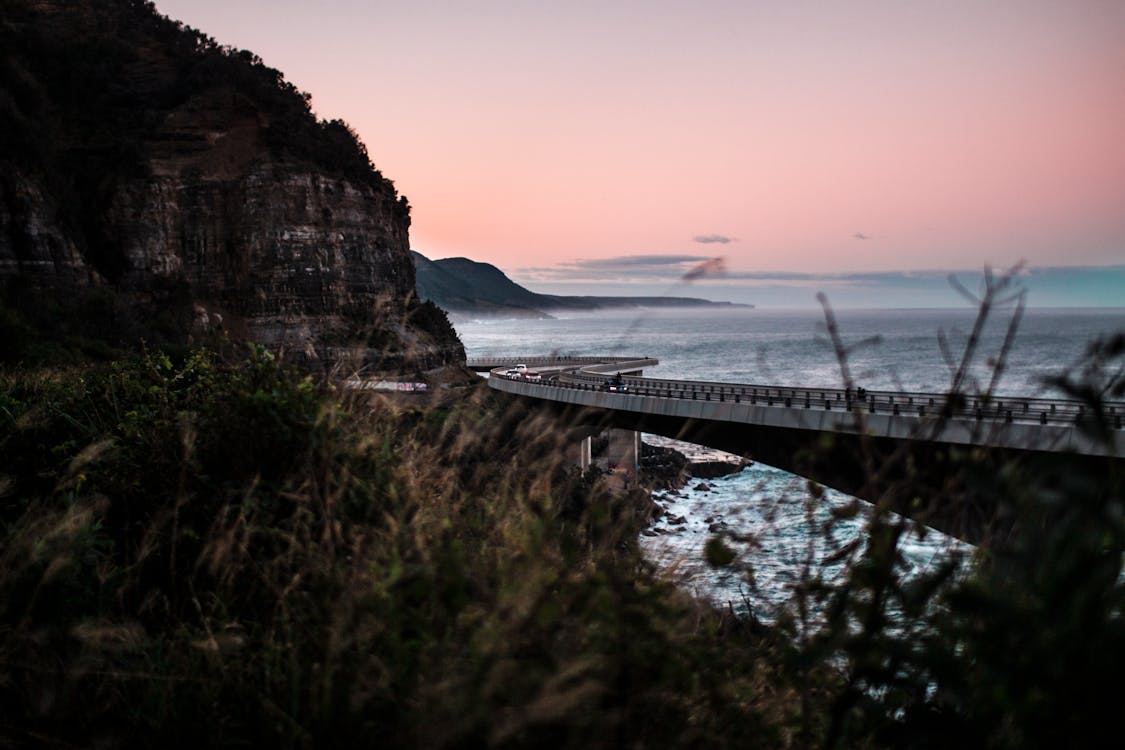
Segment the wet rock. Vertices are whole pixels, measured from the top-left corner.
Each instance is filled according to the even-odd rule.
[[[711,491],[712,488],[706,483],[700,483],[693,488],[694,491],[706,492]]]
[[[668,519],[667,522],[670,525],[682,525],[687,523],[687,520],[685,516],[680,516]]]
[[[674,489],[683,485],[688,473],[686,468],[688,461],[684,455],[674,449],[651,445],[643,442],[639,464],[640,471],[650,486],[658,488]]]
[[[738,473],[749,464],[745,461],[729,461],[708,460],[691,462],[688,466],[688,471],[692,477],[705,479],[716,478]]]

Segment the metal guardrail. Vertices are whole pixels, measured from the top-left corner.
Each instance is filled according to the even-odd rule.
[[[636,376],[621,376],[632,395],[675,399],[729,402],[802,409],[851,412],[862,409],[865,413],[1010,423],[1072,425],[1094,416],[1082,401],[1025,397],[953,395],[916,392],[862,391],[832,388],[815,388],[661,379]],[[657,363],[643,358],[556,357],[552,358],[522,358],[517,361],[529,363],[549,360],[564,370],[540,385],[581,390],[605,390],[610,376],[592,370],[598,365],[606,365],[611,371],[617,363]],[[1125,419],[1125,402],[1108,402],[1104,416],[1112,429],[1122,430]],[[491,373],[499,378],[513,358],[495,358],[500,364]]]
[[[502,367],[511,367],[518,363],[526,364],[530,367],[555,366],[569,366],[594,365],[631,362],[641,360],[650,361],[655,365],[657,361],[642,357],[607,357],[548,355],[542,356],[508,357],[476,357],[467,359],[466,366],[472,369],[486,369],[490,370]]]

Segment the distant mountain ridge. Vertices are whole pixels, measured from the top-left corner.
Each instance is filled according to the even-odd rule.
[[[730,302],[716,302],[699,298],[638,296],[633,297],[571,296],[541,294],[533,292],[514,282],[495,266],[462,257],[434,260],[412,251],[415,266],[416,290],[420,299],[431,301],[451,313],[498,315],[517,317],[549,317],[550,311],[574,311],[638,307],[754,307]]]

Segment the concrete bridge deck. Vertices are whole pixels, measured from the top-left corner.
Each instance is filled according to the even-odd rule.
[[[470,367],[490,370],[490,387],[509,393],[573,405],[657,416],[836,433],[862,433],[876,437],[1047,452],[1064,452],[1122,457],[1122,420],[1125,415],[1125,402],[1107,404],[1103,422],[1110,430],[1108,442],[1091,430],[1096,421],[1084,403],[1075,400],[1001,396],[993,398],[912,392],[866,391],[860,399],[855,392],[842,389],[759,385],[701,381],[673,380],[623,375],[626,390],[617,393],[605,390],[611,373],[631,373],[659,364],[656,359],[641,357],[598,358],[594,357],[511,357],[471,360]],[[504,376],[504,372],[518,362],[537,370],[544,379],[538,382]]]
[[[615,428],[653,433],[734,453],[811,479],[873,503],[889,503],[889,507],[973,544],[1006,532],[1011,520],[997,522],[997,506],[990,490],[967,485],[953,468],[964,463],[954,455],[971,456],[986,472],[1012,462],[1023,462],[1052,477],[1125,475],[1123,416],[1125,403],[1109,403],[1101,414],[1092,414],[1083,402],[1063,399],[957,396],[937,394],[866,391],[861,399],[847,390],[644,378],[640,371],[657,363],[652,358],[540,358],[522,357],[470,362],[470,366],[490,370],[489,385],[496,390],[551,405],[565,424],[593,429]],[[537,369],[542,381],[504,375],[515,362]],[[625,390],[607,391],[611,374],[622,373]]]

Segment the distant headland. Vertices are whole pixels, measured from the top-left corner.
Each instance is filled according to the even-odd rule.
[[[424,301],[431,301],[453,315],[493,315],[503,317],[521,317],[548,318],[552,312],[647,307],[680,308],[693,307],[754,308],[749,304],[706,300],[701,298],[662,296],[567,296],[535,293],[516,283],[495,266],[462,257],[434,260],[412,251],[415,266],[417,295]]]

